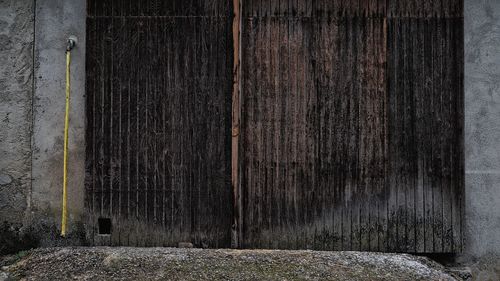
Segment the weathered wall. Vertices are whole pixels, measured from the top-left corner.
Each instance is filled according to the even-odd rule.
[[[77,36],[78,40],[77,46],[72,53],[71,72],[71,106],[70,113],[68,187],[69,235],[77,230],[75,223],[81,221],[80,217],[83,209],[84,183],[84,159],[85,147],[84,143],[85,111],[84,93],[85,85],[85,25],[86,7],[85,0],[63,1],[59,0],[36,1],[35,28],[35,82],[33,108],[34,120],[33,138],[32,203],[34,212],[32,212],[33,225],[42,240],[41,245],[54,243],[52,239],[58,231],[55,226],[59,227],[62,192],[63,152],[63,141],[65,105],[65,51],[67,38],[71,35]]]
[[[479,280],[500,280],[500,0],[465,0],[465,151],[466,179],[466,242],[465,254],[460,260],[472,266],[475,277]]]
[[[7,221],[12,226],[16,228],[21,225],[27,205],[27,198],[30,187],[31,165],[31,133],[32,120],[31,107],[33,83],[32,77],[33,69],[33,0],[0,0],[0,225]]]

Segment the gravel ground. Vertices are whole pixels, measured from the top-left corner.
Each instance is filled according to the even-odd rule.
[[[86,247],[74,247],[70,248],[55,248],[37,249],[12,256],[0,258],[1,269],[0,280],[204,280],[458,280],[448,274],[442,266],[426,258],[402,254],[391,254],[352,252],[286,251],[270,250],[218,250],[167,248]]]

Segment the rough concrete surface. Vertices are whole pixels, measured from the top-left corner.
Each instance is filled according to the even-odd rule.
[[[86,0],[63,1],[59,0],[36,1],[35,30],[35,63],[34,67],[35,77],[33,151],[33,173],[32,202],[34,211],[31,215],[32,227],[39,236],[41,245],[53,245],[57,236],[58,228],[60,223],[62,194],[63,152],[64,116],[65,112],[65,53],[67,37],[74,34],[78,39],[78,44],[72,52],[71,71],[71,97],[69,143],[68,190],[68,199],[69,231],[71,236],[76,231],[81,230],[77,224],[81,222],[84,198],[85,122],[85,33]]]
[[[355,252],[278,251],[274,250],[213,250],[162,248],[60,248],[38,249],[10,259],[13,264],[1,268],[11,279],[34,280],[232,280],[383,280],[459,280],[446,272],[445,268],[426,258],[405,255]],[[3,263],[9,263],[8,257]]]
[[[458,260],[471,266],[475,280],[500,280],[500,142],[500,0],[465,0],[464,19],[465,69],[465,163],[466,169],[465,236],[465,243],[466,247],[463,255]]]
[[[28,0],[0,0],[0,223],[6,222],[18,229],[22,223],[27,205],[27,198],[30,187],[31,171],[31,156],[32,96],[33,82],[32,78],[33,68],[33,2]]]

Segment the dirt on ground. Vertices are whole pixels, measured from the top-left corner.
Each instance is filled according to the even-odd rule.
[[[287,251],[273,250],[223,250],[167,248],[83,247],[37,249],[1,258],[0,280],[460,280],[447,273],[444,267],[426,258],[403,254],[392,254],[353,252]]]

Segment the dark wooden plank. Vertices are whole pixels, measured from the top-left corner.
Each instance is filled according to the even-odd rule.
[[[384,19],[373,19],[368,22],[368,29],[366,38],[368,51],[366,55],[369,63],[366,66],[365,73],[373,73],[372,76],[366,76],[367,85],[367,89],[365,89],[364,102],[365,109],[367,113],[365,116],[367,122],[362,122],[362,126],[361,131],[366,130],[364,135],[366,139],[366,151],[361,150],[364,160],[366,172],[363,176],[368,184],[366,188],[368,207],[368,223],[365,227],[368,233],[368,245],[363,249],[374,250],[379,248],[378,230],[380,223],[380,216],[378,204],[385,201],[384,185],[386,154],[384,145],[387,137],[385,129],[387,122],[385,113],[386,109],[385,102],[387,98],[385,84],[385,78],[384,67],[386,62],[385,51],[383,47],[387,39],[384,34]]]
[[[432,88],[433,84],[433,79],[432,75],[434,66],[434,61],[428,58],[432,57],[433,44],[432,33],[432,22],[429,20],[424,23],[424,57],[423,59],[425,63],[422,73],[424,74],[423,81],[427,81],[429,82],[423,83],[424,87],[422,95],[422,109],[424,133],[421,140],[422,144],[422,148],[423,166],[421,167],[423,175],[424,201],[424,229],[425,233],[424,242],[424,252],[432,252],[434,247],[433,222],[433,199],[432,188],[428,188],[432,183],[429,172],[432,168],[431,166],[432,156],[430,140],[432,140],[431,124],[432,120],[432,114],[424,114],[425,110],[431,108],[431,103],[433,92]]]
[[[277,121],[276,116],[278,112],[278,101],[277,96],[279,92],[279,82],[278,78],[279,70],[279,49],[280,43],[278,38],[280,34],[279,18],[271,17],[269,21],[270,34],[268,38],[270,54],[269,60],[269,70],[266,79],[268,79],[269,87],[267,94],[262,101],[263,110],[264,134],[263,139],[264,153],[266,156],[263,166],[265,173],[265,180],[264,184],[268,187],[267,192],[269,197],[267,202],[268,214],[270,222],[269,228],[265,230],[269,233],[261,239],[268,243],[268,247],[272,248],[276,247],[279,240],[273,238],[277,236],[278,216],[278,198],[279,192],[276,188],[276,183],[277,179],[276,172],[278,164],[278,160],[276,157],[276,145],[278,134]],[[277,14],[279,9],[279,1],[271,1],[271,7],[270,14],[273,15]]]
[[[163,154],[165,143],[164,118],[165,120],[164,109],[164,105],[162,97],[163,93],[162,91],[165,87],[165,81],[166,77],[165,72],[165,66],[167,63],[158,62],[154,76],[159,77],[155,83],[154,89],[155,93],[154,104],[155,102],[154,127],[156,135],[154,142],[155,149],[153,154],[155,158],[154,173],[155,189],[154,198],[154,223],[159,226],[165,226],[164,215],[165,174],[161,172],[165,170],[165,159]],[[164,61],[168,61],[168,58],[164,46],[168,45],[165,38],[165,19],[161,19],[153,22],[156,36],[157,36],[155,49],[156,53],[156,59],[160,61],[162,57]]]
[[[111,218],[112,203],[111,202],[111,150],[111,141],[110,137],[111,129],[111,118],[112,108],[111,106],[112,94],[111,90],[112,86],[112,76],[110,74],[112,70],[112,56],[110,56],[112,48],[112,35],[110,26],[111,20],[107,19],[100,22],[105,29],[103,37],[102,59],[104,76],[101,76],[102,82],[102,90],[101,94],[102,98],[101,102],[102,126],[102,165],[101,167],[103,175],[102,182],[102,207],[103,211],[100,216]],[[104,11],[108,12],[111,1],[104,3]]]
[[[331,184],[328,183],[332,180],[327,174],[322,172],[324,168],[322,161],[317,161],[319,171],[318,175],[315,194],[320,199],[316,202],[314,212],[314,223],[315,231],[320,233],[315,235],[320,240],[319,243],[315,243],[314,248],[325,248],[328,244],[331,248],[334,240],[329,238],[333,213],[331,210],[330,200],[332,200]],[[314,23],[315,33],[314,37],[318,48],[325,50],[322,56],[319,56],[320,52],[315,51],[313,56],[315,56],[318,62],[315,70],[318,75],[317,80],[317,88],[319,93],[329,93],[328,89],[331,87],[328,78],[332,73],[331,67],[334,65],[329,62],[333,60],[331,52],[336,49],[330,48],[334,37],[329,33],[334,33],[335,27],[334,23],[330,26],[330,21],[321,21],[319,20]],[[321,123],[321,116],[325,114],[329,114],[328,106],[332,104],[327,102],[335,100],[327,97],[330,95],[317,95],[318,100],[317,119],[320,123],[319,127],[318,136],[319,142],[317,147],[319,159],[329,156],[327,150],[322,145],[318,145],[324,143],[328,147],[332,145],[329,124],[325,125]],[[327,107],[326,112],[323,111]],[[307,33],[307,30],[302,31]]]
[[[137,82],[136,105],[137,109],[136,116],[136,139],[137,143],[135,145],[137,150],[136,161],[136,174],[137,178],[136,201],[136,213],[139,220],[147,220],[147,172],[147,149],[148,151],[147,143],[148,139],[147,134],[147,122],[146,120],[148,91],[147,90],[147,68],[149,64],[148,50],[143,44],[147,42],[147,38],[146,19],[142,18],[137,20],[138,44],[138,49],[137,66],[138,70],[136,84]],[[144,235],[137,237],[140,246],[144,246]]]
[[[291,119],[294,117],[292,111],[294,99],[286,97],[286,93],[291,93],[290,82],[290,38],[290,28],[289,19],[282,19],[280,22],[280,34],[279,39],[282,44],[279,55],[280,56],[279,65],[279,87],[283,95],[280,101],[281,105],[278,117],[280,123],[279,136],[279,146],[277,152],[277,158],[281,160],[278,170],[278,174],[279,178],[278,185],[283,187],[278,199],[279,209],[279,227],[281,231],[291,232],[290,219],[291,211],[290,213],[291,202],[290,197],[291,193],[290,176],[290,161],[289,156],[291,147],[291,143],[288,136],[291,134]],[[289,248],[293,237],[289,236],[281,241],[280,248]],[[290,0],[281,9],[288,11]]]
[[[433,80],[431,102],[431,107],[433,110],[428,113],[432,116],[431,131],[433,137],[431,141],[431,173],[430,171],[433,203],[433,235],[434,237],[433,252],[442,252],[443,236],[443,190],[441,173],[442,171],[442,164],[441,145],[444,140],[444,136],[441,131],[442,111],[442,103],[443,91],[442,76],[443,70],[442,66],[443,56],[442,38],[443,32],[443,21],[435,18],[430,21],[433,22],[432,39],[433,44],[432,55],[433,66],[433,70],[432,74]]]
[[[131,91],[131,103],[130,125],[131,129],[130,136],[131,165],[131,181],[132,191],[130,203],[130,212],[136,220],[139,218],[139,202],[138,198],[139,194],[139,151],[138,149],[139,137],[139,80],[140,70],[138,66],[140,45],[136,43],[139,41],[139,28],[138,21],[133,20],[131,26],[134,37],[133,39],[134,45],[130,46],[135,50],[132,57],[135,68],[131,75],[130,83]]]
[[[252,64],[249,64],[251,73],[254,78],[253,82],[249,80],[251,87],[249,90],[255,92],[255,104],[258,104],[260,100],[266,99],[268,93],[264,92],[269,86],[270,81],[264,75],[269,67],[270,59],[270,35],[269,30],[266,25],[259,24],[254,26],[258,28],[257,34],[252,33],[248,36],[254,35],[259,40],[249,44],[249,59],[253,60]],[[268,205],[270,195],[262,181],[256,178],[253,182],[254,194],[256,195],[249,204],[254,204],[253,209],[254,218],[257,218],[258,225],[252,225],[252,232],[259,231],[259,225],[264,225],[264,229],[270,229],[270,217]],[[263,120],[262,108],[255,105],[255,109],[252,116],[257,125],[256,133],[253,137],[256,145],[253,145],[251,152],[256,153],[258,158],[262,160],[264,132],[267,127]],[[260,178],[266,175],[265,171],[261,167],[265,167],[264,163],[255,162],[252,167],[256,166],[258,170],[256,176]],[[266,58],[264,61],[255,60],[255,58],[260,56]],[[257,81],[262,81],[262,83],[254,83]],[[242,90],[242,103],[243,101],[243,88]],[[249,220],[249,226],[253,222]],[[242,75],[245,73],[242,69]],[[257,48],[260,44],[261,48]],[[260,18],[260,21],[265,20]]]
[[[425,43],[424,30],[425,22],[416,20],[412,25],[413,33],[417,35],[411,37],[411,47],[413,51],[411,55],[413,62],[411,66],[413,79],[410,80],[413,91],[414,120],[413,123],[415,137],[414,144],[416,150],[412,158],[414,165],[413,185],[414,203],[414,234],[414,241],[415,252],[423,252],[425,249],[425,211],[424,162],[425,160],[423,152],[425,145],[421,138],[425,133],[424,111],[425,112],[424,102],[426,98],[426,94],[424,89],[425,85],[422,81],[425,74],[425,64],[424,55]]]
[[[387,146],[389,133],[388,128],[388,102],[387,79],[387,46],[388,42],[387,31],[387,20],[383,18],[376,23],[376,38],[384,38],[380,44],[376,44],[376,60],[375,62],[378,67],[376,72],[377,74],[377,94],[382,96],[379,101],[379,105],[381,108],[379,112],[379,118],[386,121],[381,122],[379,134],[384,136],[378,145],[378,149],[379,171],[375,177],[376,183],[376,189],[379,195],[371,199],[376,201],[378,214],[376,231],[377,243],[377,251],[385,251],[387,238],[387,190],[388,150]],[[379,9],[385,9],[385,3],[381,4],[378,4]],[[374,251],[374,248],[369,249]],[[382,200],[379,198],[385,198]]]
[[[217,85],[221,84],[225,87],[216,87],[218,95],[222,103],[217,111],[222,115],[224,127],[220,127],[217,123],[214,124],[219,130],[223,146],[218,146],[220,150],[220,175],[216,177],[220,185],[213,186],[214,197],[218,199],[218,204],[217,217],[223,217],[226,215],[233,216],[233,209],[230,205],[226,204],[227,200],[225,198],[230,197],[232,193],[231,189],[226,189],[223,196],[219,196],[219,186],[229,186],[230,182],[229,178],[219,176],[230,172],[230,162],[224,159],[230,159],[230,149],[225,149],[231,141],[231,136],[227,133],[231,123],[229,117],[231,113],[231,109],[230,105],[232,101],[228,97],[227,93],[231,91],[232,85],[226,82],[232,75],[233,58],[230,54],[231,44],[231,40],[220,40],[230,31],[231,23],[225,19],[218,19],[217,24],[218,36],[214,40],[218,43],[217,54],[221,57],[220,62],[216,69],[225,69],[225,72],[221,72],[217,77]],[[226,222],[220,221],[217,231],[218,243],[219,247],[223,246],[229,238],[230,234],[229,230],[225,231],[224,226]]]
[[[345,157],[345,149],[348,142],[347,140],[348,124],[343,121],[346,116],[348,111],[349,99],[346,98],[345,91],[348,81],[341,79],[340,73],[345,73],[347,66],[343,62],[346,54],[348,41],[344,40],[347,35],[346,31],[347,21],[343,20],[336,23],[331,21],[332,28],[327,28],[333,32],[330,36],[334,45],[332,56],[333,69],[331,74],[326,77],[334,77],[329,84],[332,88],[328,91],[335,97],[335,107],[333,110],[321,109],[329,114],[333,114],[334,119],[330,118],[331,122],[330,127],[330,140],[327,144],[331,145],[331,153],[327,147],[320,147],[321,154],[327,152],[331,154],[331,160],[322,162],[327,170],[321,172],[321,174],[332,175],[333,177],[329,184],[333,184],[334,192],[332,200],[333,208],[333,228],[332,239],[334,240],[333,249],[338,250],[344,249],[344,227],[348,227],[344,223],[343,217],[345,204],[343,198],[345,195],[345,188],[347,167],[343,164]],[[319,143],[324,144],[322,140]]]
[[[96,139],[97,135],[96,124],[96,113],[97,109],[96,104],[97,95],[96,86],[98,82],[97,75],[97,60],[96,56],[97,42],[96,21],[88,17],[86,21],[87,26],[86,31],[86,37],[89,45],[88,48],[90,54],[86,60],[86,69],[90,71],[86,76],[86,84],[85,88],[86,94],[86,98],[85,105],[87,120],[85,139],[87,145],[85,149],[86,153],[85,172],[85,206],[88,211],[86,215],[87,224],[91,226],[90,229],[86,228],[86,234],[90,241],[92,241],[95,233],[95,228],[94,226],[96,210],[96,200],[95,195],[97,179],[97,158]]]
[[[298,141],[298,145],[301,152],[298,164],[299,174],[299,187],[302,191],[302,196],[301,200],[305,209],[300,210],[304,213],[304,222],[305,228],[302,232],[303,236],[301,248],[311,248],[315,246],[315,239],[317,224],[314,211],[316,207],[314,200],[315,190],[315,181],[317,178],[314,168],[317,164],[316,160],[318,150],[316,141],[318,137],[316,129],[318,124],[317,113],[318,100],[317,91],[317,84],[315,80],[316,68],[314,61],[318,59],[317,52],[314,47],[316,43],[317,36],[315,32],[317,26],[314,21],[301,21],[305,32],[304,47],[304,52],[300,55],[304,56],[305,65],[303,70],[306,72],[305,87],[302,97],[298,102],[302,104],[300,121],[301,120],[300,131],[301,137]]]
[[[86,4],[87,17],[91,17],[95,16],[96,10],[96,6],[97,2],[95,1],[87,1]],[[87,26],[92,26],[88,24],[87,24]],[[92,42],[91,40],[90,42]]]
[[[454,90],[452,83],[456,82],[453,78],[453,63],[454,57],[446,53],[455,54],[451,45],[452,41],[452,28],[450,28],[449,22],[445,22],[443,28],[441,43],[443,54],[441,79],[443,88],[441,101],[442,113],[441,129],[443,136],[441,145],[442,165],[441,170],[443,203],[442,204],[443,211],[442,222],[443,228],[442,241],[442,251],[448,253],[452,252],[453,237],[452,232],[452,200],[453,188],[451,184],[451,164],[452,166],[451,151],[453,148],[453,131],[455,126],[451,126],[453,122],[451,114],[451,110],[453,103],[452,91]]]
[[[398,192],[397,187],[396,176],[394,175],[397,152],[394,151],[399,147],[394,145],[392,140],[392,143],[390,138],[394,138],[394,134],[400,132],[400,128],[398,127],[397,120],[390,122],[390,116],[397,116],[398,114],[397,109],[399,108],[397,105],[399,99],[400,99],[399,95],[393,94],[392,91],[397,92],[399,89],[397,81],[401,79],[397,71],[400,59],[399,54],[395,49],[398,45],[396,33],[398,26],[396,21],[394,24],[388,23],[387,27],[388,33],[388,49],[387,84],[389,99],[388,105],[389,131],[388,152],[389,158],[387,178],[386,180],[388,189],[387,195],[388,217],[387,250],[392,251],[397,251],[397,224],[397,196]]]
[[[360,94],[359,90],[360,78],[358,78],[360,65],[358,59],[359,51],[362,42],[358,41],[360,37],[359,24],[359,18],[346,18],[347,48],[347,52],[348,62],[347,73],[344,79],[353,82],[348,83],[346,95],[349,100],[348,111],[345,121],[349,124],[349,129],[347,132],[348,143],[346,146],[346,164],[348,167],[347,174],[347,182],[345,188],[346,192],[345,199],[348,210],[347,222],[346,223],[347,227],[346,244],[350,249],[359,250],[360,240],[360,234],[359,215],[360,209],[359,204],[361,203],[356,197],[359,184],[359,124],[359,108]]]
[[[120,82],[121,78],[119,73],[120,69],[121,57],[118,50],[116,50],[116,42],[119,42],[121,38],[117,34],[121,33],[120,23],[113,19],[111,19],[110,25],[111,25],[109,37],[111,48],[110,56],[111,58],[110,83],[110,88],[109,93],[110,97],[109,106],[109,135],[110,143],[109,151],[110,159],[109,157],[110,197],[110,204],[109,209],[110,217],[120,217],[121,188],[120,169],[121,164],[120,159],[120,153],[119,149],[121,145],[120,131],[120,119],[121,99]],[[114,237],[111,238],[112,244],[119,240],[119,233],[113,232]],[[113,140],[118,138],[118,141]]]
[[[371,241],[371,234],[372,222],[375,208],[371,204],[372,196],[377,194],[373,180],[373,174],[377,174],[377,168],[382,167],[378,162],[378,156],[374,149],[377,144],[377,139],[383,140],[385,136],[381,136],[375,132],[376,127],[382,127],[377,123],[381,108],[375,104],[382,98],[373,92],[377,89],[375,79],[376,67],[371,60],[376,56],[373,53],[376,46],[372,43],[373,26],[371,22],[362,19],[360,23],[361,29],[365,29],[361,32],[360,58],[361,64],[360,82],[359,127],[359,187],[362,191],[360,197],[366,197],[360,200],[360,249],[370,249]],[[381,122],[386,121],[382,119]]]
[[[242,24],[242,41],[250,43],[242,51],[241,60],[242,66],[245,65],[247,70],[253,70],[253,61],[250,56],[254,53],[253,38],[248,37],[254,33],[247,32],[243,29],[252,27],[252,19],[243,18],[244,24]],[[241,205],[244,210],[248,209],[248,205],[252,203],[252,196],[254,193],[255,185],[255,181],[246,181],[244,177],[249,174],[253,167],[243,165],[241,170],[242,174],[241,189],[242,194],[241,201]],[[249,110],[241,111],[241,131],[247,131],[249,124],[255,122],[253,113],[256,108],[253,103],[253,99],[248,101],[244,97],[241,101],[241,107],[245,107]],[[255,209],[253,212],[249,212],[246,216],[240,218],[241,222],[241,231],[243,235],[251,229],[252,225],[247,224],[247,220],[252,220],[256,211]],[[254,92],[253,85],[249,83],[253,80],[244,78],[248,75],[254,75],[254,71],[242,72],[242,90],[241,95],[245,95],[245,89],[250,89]],[[242,152],[243,159],[247,158],[247,154],[253,155],[253,149],[257,142],[253,142],[255,143]],[[251,1],[245,1],[242,10],[244,16],[249,16],[248,12],[250,7]],[[254,135],[257,130],[255,130],[253,134],[242,134],[242,142],[248,142],[248,139]],[[240,246],[245,247],[244,241],[240,241]]]
[[[289,18],[287,24],[285,20],[282,27],[288,35],[286,48],[287,48],[286,60],[282,60],[289,65],[282,67],[288,70],[286,79],[287,79],[290,96],[287,101],[289,105],[288,109],[285,113],[288,133],[289,137],[288,148],[282,148],[284,153],[288,153],[286,163],[283,167],[284,172],[288,175],[287,183],[288,191],[286,195],[287,201],[283,202],[285,211],[287,210],[286,217],[287,225],[284,229],[284,231],[298,234],[287,237],[287,241],[288,247],[294,249],[302,247],[303,240],[301,234],[300,221],[301,211],[300,207],[302,199],[301,193],[302,189],[300,178],[301,178],[301,160],[300,151],[298,145],[300,136],[298,132],[302,126],[303,122],[298,116],[305,93],[303,89],[304,79],[305,74],[304,70],[306,62],[302,55],[304,51],[304,40],[302,30],[303,27],[296,18]]]

